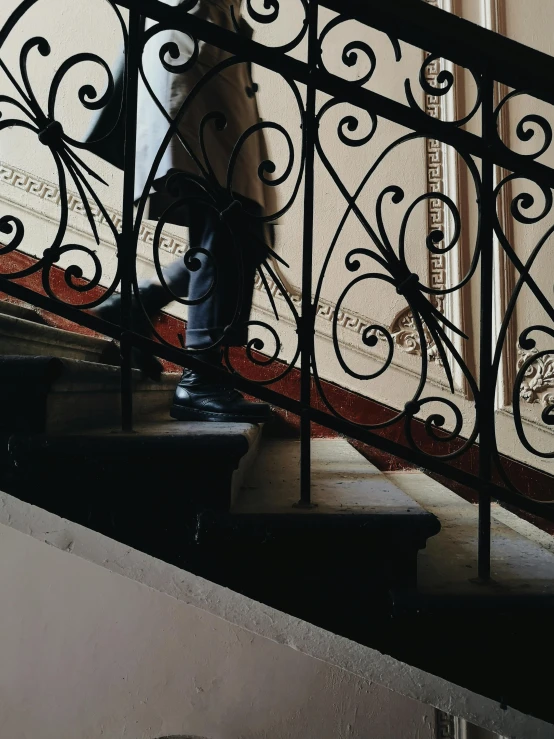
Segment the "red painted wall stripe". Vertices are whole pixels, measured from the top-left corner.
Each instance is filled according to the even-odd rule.
[[[323,391],[334,408],[353,422],[364,424],[379,424],[394,416],[397,411],[375,401],[326,381],[322,381]],[[549,500],[554,498],[554,477],[507,457],[501,459],[510,477],[521,492],[536,500]],[[239,348],[231,350],[230,359],[234,368],[244,376],[254,380],[263,380],[278,375],[285,365],[279,364],[279,372],[274,368],[256,365],[249,361],[245,351]],[[353,441],[354,446],[368,459],[383,471],[410,470],[413,466],[400,459],[379,451],[368,445]],[[299,432],[299,418],[293,414],[276,408],[275,419],[267,430],[270,435],[296,437]],[[179,347],[178,334],[184,335],[185,328],[181,320],[162,312],[154,321],[155,328],[164,339]],[[443,454],[455,448],[454,444],[441,444],[429,438],[422,422],[416,420],[413,424],[413,437],[419,448],[429,453]],[[63,300],[77,304],[79,295],[68,286],[62,268],[52,267],[51,284],[56,294]],[[17,252],[2,257],[2,274],[10,274],[29,267],[37,261],[33,258]],[[272,386],[276,390],[290,397],[298,399],[300,392],[300,371],[293,368],[285,378]],[[42,311],[42,315],[52,325],[82,334],[92,334],[88,329],[74,324],[54,314]],[[452,463],[459,467],[477,474],[478,466],[478,449],[474,447]],[[437,475],[430,475],[450,489],[473,503],[477,501],[477,494],[470,489]],[[17,281],[27,287],[44,295],[40,272]],[[382,435],[405,445],[402,424],[380,431]],[[530,515],[515,511],[519,515],[554,534],[554,523],[545,522]],[[335,437],[335,433],[324,427],[313,424],[313,437]],[[86,293],[86,300],[96,299],[104,292],[103,288],[97,287]],[[327,410],[313,386],[314,405],[322,410]],[[179,367],[165,362],[166,370],[178,371]],[[8,298],[0,292],[0,299]]]

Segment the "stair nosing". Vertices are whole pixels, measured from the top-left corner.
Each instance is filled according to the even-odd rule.
[[[102,348],[106,348],[114,345],[113,340],[98,336],[91,336],[48,325],[9,315],[0,313],[0,337],[2,334],[2,323],[7,324],[13,328],[9,333],[9,337],[12,338],[31,340],[37,343],[49,344],[47,338],[49,334],[52,338],[55,336],[64,339],[63,346],[85,349]],[[17,329],[18,326],[23,328]],[[40,337],[44,335],[44,339]]]

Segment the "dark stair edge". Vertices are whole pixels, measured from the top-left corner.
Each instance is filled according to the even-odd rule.
[[[495,594],[489,593],[473,594],[464,592],[443,594],[419,592],[413,589],[392,589],[390,594],[393,611],[396,615],[405,615],[411,613],[431,613],[446,611],[476,611],[487,610],[507,612],[517,611],[548,610],[554,609],[554,594]]]

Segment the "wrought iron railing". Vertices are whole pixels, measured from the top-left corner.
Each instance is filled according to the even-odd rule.
[[[520,116],[513,127],[519,143],[541,141],[531,153],[521,153],[503,137],[511,101],[523,95],[548,105],[554,104],[554,59],[463,21],[419,0],[289,0],[288,4],[267,0],[257,10],[255,0],[247,0],[248,15],[268,29],[294,8],[302,23],[277,45],[263,45],[242,34],[234,1],[184,0],[177,8],[156,0],[90,0],[91,5],[108,3],[121,30],[126,57],[123,97],[108,63],[92,52],[68,58],[53,76],[46,103],[32,85],[28,62],[37,55],[48,57],[52,49],[39,30],[21,46],[16,70],[3,54],[9,39],[35,5],[48,6],[47,0],[23,0],[0,31],[0,68],[12,93],[1,96],[0,133],[23,127],[50,149],[59,176],[60,216],[56,237],[38,260],[23,271],[2,270],[2,259],[25,245],[26,233],[22,220],[3,212],[0,221],[5,244],[0,250],[1,290],[121,341],[122,427],[132,427],[132,347],[141,348],[169,361],[222,378],[223,370],[205,365],[176,342],[171,344],[158,335],[142,336],[132,330],[132,299],[137,296],[136,256],[139,231],[158,164],[154,162],[135,211],[137,98],[145,46],[167,29],[178,29],[189,39],[190,57],[182,61],[179,49],[166,43],[159,58],[168,75],[184,74],[197,64],[201,43],[226,51],[225,57],[208,71],[174,116],[166,116],[169,129],[157,158],[158,163],[172,137],[186,150],[192,149],[178,125],[193,108],[197,92],[217,75],[237,65],[254,64],[275,72],[287,87],[297,107],[300,146],[279,122],[261,121],[238,135],[225,182],[217,179],[205,145],[200,148],[195,194],[180,186],[178,173],[167,185],[182,204],[203,202],[221,217],[232,244],[248,220],[272,223],[299,202],[303,203],[302,300],[291,301],[276,265],[281,257],[270,248],[258,269],[262,285],[276,284],[296,328],[297,348],[281,363],[279,333],[268,323],[251,321],[251,331],[267,330],[276,345],[269,357],[260,338],[251,338],[246,350],[250,361],[276,370],[259,383],[248,379],[235,370],[224,378],[239,389],[300,416],[302,453],[301,502],[310,505],[310,435],[315,422],[478,491],[480,500],[479,575],[489,577],[491,500],[495,498],[552,521],[554,503],[534,500],[516,487],[499,451],[495,421],[502,358],[522,291],[536,301],[550,325],[529,324],[516,339],[526,352],[510,392],[514,426],[523,448],[540,458],[553,458],[554,452],[538,449],[527,435],[520,409],[523,382],[551,353],[547,340],[554,338],[554,306],[533,271],[538,258],[545,252],[552,230],[554,170],[548,162],[553,134],[546,115],[533,112]],[[402,410],[391,412],[385,421],[361,423],[349,419],[333,403],[320,374],[314,344],[317,308],[336,245],[348,217],[356,218],[366,241],[351,245],[342,267],[352,275],[334,309],[332,338],[335,356],[346,378],[369,382],[387,373],[399,348],[387,325],[365,325],[360,336],[367,351],[380,345],[380,366],[373,372],[354,371],[345,359],[338,329],[340,309],[351,290],[359,284],[386,284],[405,300],[413,335],[421,354],[418,386]],[[453,284],[428,284],[413,271],[408,228],[415,209],[433,202],[445,210],[449,229],[431,228],[422,241],[430,254],[440,260],[460,247],[463,237],[464,207],[445,192],[424,192],[409,205],[397,171],[375,193],[375,211],[369,216],[360,203],[361,192],[371,189],[376,166],[407,141],[435,141],[457,153],[478,211],[470,259]],[[56,118],[57,96],[67,74],[86,61],[102,68],[108,82],[103,95],[87,84],[79,90],[79,104],[92,111],[120,101],[119,125],[125,125],[122,227],[117,226],[95,191],[95,174],[77,152],[88,144],[70,137]],[[274,211],[258,215],[238,202],[232,185],[238,158],[251,135],[271,129],[284,139],[288,160],[280,171],[271,161],[260,162],[255,173],[266,189],[292,183],[289,194]],[[340,116],[336,131],[341,146],[356,147],[363,162],[365,147],[389,121],[405,130],[365,165],[364,179],[352,190],[342,179],[327,153],[321,131],[329,112]],[[68,181],[78,190],[93,235],[98,239],[93,210],[101,213],[118,246],[118,269],[107,285],[100,258],[87,246],[67,243]],[[314,207],[317,197],[316,166],[324,168],[346,210],[320,266],[314,259]],[[398,65],[408,44],[427,52],[419,76],[419,93],[408,79],[401,99],[370,88],[378,64]],[[351,80],[327,69],[326,58],[332,32],[352,19],[387,35],[391,55],[382,63],[359,26],[352,27],[352,38],[337,49],[345,71],[364,61],[366,71]],[[440,119],[420,104],[422,95],[446,100],[463,73],[473,80],[474,98],[465,110]],[[472,287],[480,303],[479,326],[470,338],[443,307],[448,298]],[[79,252],[92,260],[95,272],[85,280],[79,268],[66,268],[66,283],[80,300],[61,299],[51,285],[51,272],[57,262]],[[498,322],[492,289],[497,255],[516,274],[504,315]],[[523,257],[513,242],[513,230],[499,211],[499,201],[508,202],[508,221],[545,227]],[[118,290],[122,293],[120,327],[87,313]],[[214,4],[233,21],[227,29],[207,21],[194,11],[205,3]],[[299,365],[301,375],[299,400],[272,388]],[[449,393],[428,394],[431,352]],[[202,142],[207,126],[225,127],[225,111],[214,110],[203,117],[196,136]],[[403,209],[400,228],[394,236],[386,225],[390,208]],[[21,277],[40,273],[44,295],[21,285]],[[545,403],[540,421],[546,428],[554,424],[554,400]],[[468,362],[463,348],[472,339],[478,347],[476,363]],[[154,238],[154,260],[163,280],[159,264],[160,228]],[[198,252],[184,257],[190,271],[198,268]],[[87,299],[100,283],[107,289],[101,298]],[[470,420],[462,409],[462,396],[474,407]],[[429,71],[441,59],[448,61],[432,79]],[[187,306],[187,297],[171,295]],[[361,136],[364,114],[369,125]]]

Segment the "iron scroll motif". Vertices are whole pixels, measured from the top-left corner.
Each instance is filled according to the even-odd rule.
[[[336,355],[344,373],[361,380],[373,380],[384,374],[391,365],[396,347],[389,329],[383,325],[368,325],[362,335],[362,343],[369,348],[375,346],[381,337],[386,343],[386,355],[380,367],[375,372],[362,374],[351,369],[344,360],[338,336],[338,317],[342,306],[350,291],[362,282],[378,281],[387,283],[406,300],[414,319],[421,346],[425,346],[430,338],[440,357],[451,393],[455,391],[451,363],[455,362],[464,374],[474,398],[480,397],[477,384],[447,332],[453,333],[466,340],[467,336],[438,310],[430,298],[449,292],[446,288],[439,289],[422,284],[418,275],[410,270],[406,257],[406,238],[411,216],[418,205],[432,198],[440,198],[451,213],[454,227],[449,243],[444,244],[445,234],[437,230],[431,232],[426,239],[426,249],[432,253],[448,253],[460,243],[461,219],[456,205],[445,195],[428,193],[416,198],[407,209],[402,219],[397,248],[394,248],[388,235],[383,212],[385,201],[401,206],[406,194],[400,186],[392,185],[381,191],[376,199],[376,230],[370,223],[356,202],[376,171],[395,149],[418,138],[416,134],[410,134],[394,142],[381,154],[365,176],[353,195],[349,194],[326,154],[321,141],[316,144],[318,153],[346,202],[347,208],[330,245],[316,291],[316,301],[321,294],[327,270],[347,218],[354,213],[364,229],[372,248],[359,247],[348,252],[345,261],[346,270],[356,275],[339,297],[333,323],[333,341]],[[415,393],[407,402],[403,411],[393,415],[388,421],[377,424],[367,424],[367,428],[382,429],[404,421],[406,437],[409,444],[416,448],[417,444],[411,432],[411,423],[429,404],[442,405],[454,416],[454,428],[449,433],[439,432],[446,423],[446,418],[435,410],[426,420],[425,428],[429,437],[440,446],[450,447],[453,441],[458,440],[463,427],[462,414],[456,403],[436,396],[425,397],[424,392],[427,380],[428,361],[425,353],[422,358],[420,383]],[[359,120],[349,116],[340,120],[337,135],[341,142],[348,146],[359,146],[367,144],[377,132],[378,120],[372,116],[370,132],[361,138],[349,139],[344,131],[358,131]],[[477,421],[472,431],[454,451],[450,448],[443,457],[450,458],[462,455],[474,441],[478,432]],[[340,411],[334,407],[327,397],[315,364],[315,376],[321,398],[330,412],[341,417]],[[451,290],[461,289],[472,277],[478,264],[478,248],[468,272]],[[363,271],[361,259],[382,269],[378,272]],[[467,163],[477,187],[479,183],[478,171],[469,159]],[[319,116],[320,121],[337,102],[332,101],[321,109]]]
[[[177,210],[201,204],[216,213],[229,236],[229,246],[240,265],[242,238],[250,223],[272,224],[301,205],[309,155],[313,155],[333,191],[333,204],[341,213],[313,270],[313,295],[303,295],[304,313],[286,288],[287,262],[271,242],[257,272],[274,319],[251,319],[246,355],[251,367],[264,366],[264,377],[249,392],[262,394],[294,371],[299,357],[309,355],[309,377],[313,382],[312,403],[293,406],[308,419],[378,445],[381,432],[395,434],[395,454],[444,474],[446,462],[465,460],[488,438],[493,472],[473,480],[477,490],[489,486],[524,507],[530,505],[506,473],[494,426],[495,396],[508,334],[524,293],[535,300],[545,318],[519,330],[519,346],[526,354],[512,380],[513,425],[522,450],[538,459],[554,459],[554,450],[542,448],[529,435],[522,406],[522,388],[530,372],[554,353],[554,306],[535,270],[553,236],[554,172],[546,160],[554,138],[547,114],[527,113],[516,124],[512,142],[499,134],[499,120],[527,92],[517,87],[491,105],[489,69],[477,59],[468,60],[466,73],[476,90],[466,109],[444,120],[433,119],[421,104],[427,95],[445,100],[454,95],[462,71],[445,66],[432,80],[428,70],[437,62],[432,32],[420,41],[427,53],[420,68],[403,80],[402,101],[374,85],[380,69],[402,69],[407,44],[386,31],[385,45],[373,45],[357,26],[346,40],[346,20],[338,14],[311,25],[315,0],[296,0],[298,23],[271,46],[242,37],[237,3],[228,4],[228,29],[217,29],[197,15],[199,0],[166,11],[153,7],[151,22],[133,42],[136,75],[168,127],[137,199],[130,237],[134,252],[161,160],[173,145],[186,152],[199,174],[176,172],[163,183],[172,200],[158,220],[151,246],[151,260],[171,299],[187,307],[210,297],[216,282],[195,300],[172,292],[163,275],[163,232]],[[127,86],[120,99],[111,65],[92,51],[75,54],[58,66],[47,91],[34,90],[31,60],[53,56],[49,40],[33,34],[21,47],[14,70],[3,54],[7,39],[41,0],[24,0],[0,32],[0,70],[9,93],[0,95],[0,135],[18,129],[31,133],[37,146],[48,148],[58,179],[61,206],[55,236],[32,266],[16,270],[1,267],[13,253],[29,251],[26,225],[2,204],[0,266],[4,285],[38,273],[53,310],[65,302],[84,311],[99,304],[119,288],[126,254],[121,229],[96,192],[101,179],[81,155],[87,144],[67,134],[59,90],[79,71],[93,67],[103,75],[103,90],[90,83],[81,85],[75,97],[76,104],[94,114],[116,103],[118,123],[127,120]],[[333,308],[330,329],[333,358],[345,381],[363,383],[370,398],[373,385],[393,371],[400,350],[389,323],[369,319],[358,334],[366,366],[353,366],[341,334],[340,314],[361,286],[379,285],[409,312],[421,351],[415,384],[401,409],[391,410],[386,420],[358,419],[338,407],[326,383],[318,350],[306,343],[317,325],[317,306],[324,300],[330,275],[343,281]],[[230,132],[228,112],[214,108],[199,118],[192,142],[183,125],[212,81],[253,62],[271,70],[291,98],[295,121],[292,128],[276,120],[260,120],[238,132],[222,177],[207,140]],[[389,162],[410,146],[424,147],[432,139],[456,156],[477,209],[477,227],[470,233],[463,200],[441,191],[411,193]],[[495,334],[491,315],[483,316],[480,329],[492,332],[487,348],[443,306],[473,286],[493,284],[492,254],[499,249],[516,275],[516,284]],[[281,193],[280,203],[262,215],[249,210],[235,195],[240,158],[260,134],[279,138],[279,156],[267,154],[254,164],[252,176],[265,188]],[[155,45],[159,65],[170,78],[199,70],[203,45],[220,43],[224,52],[213,66],[204,70],[177,109],[169,112],[157,95],[143,60],[147,49]],[[101,243],[95,213],[100,213],[119,249],[119,268],[110,278],[96,251],[69,238],[69,186],[77,190],[94,241]],[[288,19],[279,0],[246,0],[246,14],[267,31]],[[462,264],[447,284],[436,285],[417,265],[416,251]],[[533,248],[524,256],[504,228],[499,203],[509,189],[511,222],[534,233]],[[429,228],[422,238],[414,225],[431,200],[440,204],[446,225]],[[348,183],[334,157],[338,151],[357,154],[364,170],[358,182]],[[76,257],[91,260],[87,276],[77,264],[65,268],[64,277],[72,298],[57,295],[52,270]],[[131,41],[117,1],[97,0],[111,10],[127,52]],[[182,350],[177,337],[170,340],[151,326],[153,348]],[[342,253],[339,246],[349,221],[355,221],[360,238]],[[191,273],[209,253],[189,248],[181,258]],[[547,430],[554,425],[554,403],[546,401],[539,422]],[[176,43],[164,41],[164,33],[174,29],[188,41],[186,57]],[[380,136],[391,121],[402,131],[380,146]],[[227,361],[237,383],[251,374],[234,366],[228,354]],[[137,269],[133,262],[130,277],[139,304]],[[431,345],[438,360],[431,368],[426,349]],[[283,354],[285,321],[289,325],[287,353]],[[490,372],[483,387],[483,358]],[[544,515],[552,517],[552,505],[543,504]],[[285,402],[275,389],[274,403]],[[316,90],[313,116],[309,100]],[[101,285],[105,290],[100,298],[94,290]],[[303,58],[306,40],[309,59]]]
[[[95,190],[94,182],[106,184],[76,152],[86,145],[68,134],[56,114],[60,89],[72,72],[88,64],[101,69],[105,77],[105,91],[100,95],[93,84],[84,84],[78,89],[77,97],[79,104],[88,111],[98,111],[113,99],[115,84],[109,65],[96,53],[78,53],[65,60],[56,71],[47,91],[46,104],[38,101],[45,98],[35,90],[30,76],[30,67],[37,57],[48,59],[53,51],[49,41],[41,36],[34,36],[21,45],[17,72],[10,69],[4,59],[0,57],[0,68],[11,94],[0,94],[0,132],[24,130],[35,134],[37,143],[49,149],[56,170],[60,195],[60,216],[55,236],[35,264],[23,269],[2,270],[2,277],[14,280],[40,273],[43,291],[55,301],[75,303],[82,309],[91,308],[114,293],[119,281],[118,273],[106,286],[102,265],[94,250],[82,244],[70,243],[68,239],[69,183],[73,184],[81,200],[94,239],[99,245],[100,239],[93,211],[99,212],[116,240],[119,235],[116,226]],[[21,219],[8,214],[0,216],[0,232],[8,237],[0,250],[0,256],[6,256],[20,249],[31,251],[24,223]],[[64,268],[64,280],[72,293],[69,301],[57,294],[52,281],[52,269],[58,262],[84,255],[92,266],[92,275],[84,280],[82,267],[77,264]],[[0,33],[0,54],[13,28],[37,2],[29,0],[16,9]],[[125,44],[125,24],[117,6],[112,7]],[[104,296],[100,299],[87,296],[102,282],[106,288]]]

